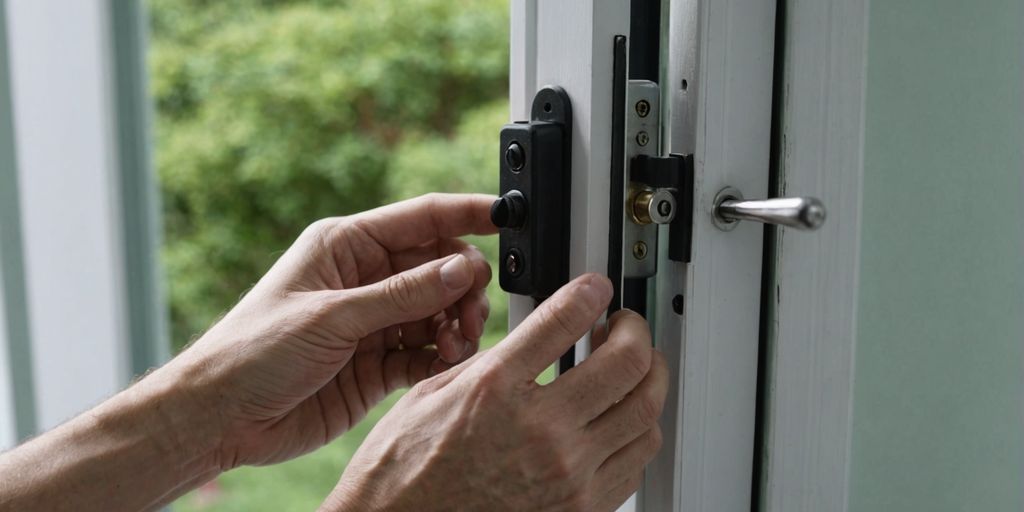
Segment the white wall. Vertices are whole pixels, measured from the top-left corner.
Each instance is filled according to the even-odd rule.
[[[127,332],[125,314],[122,251],[120,237],[111,84],[113,79],[106,3],[99,0],[7,0],[7,10],[12,98],[14,113],[26,283],[38,428],[49,429],[126,385],[129,375]]]

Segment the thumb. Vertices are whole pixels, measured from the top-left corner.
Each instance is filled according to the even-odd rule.
[[[448,257],[432,261],[372,284],[344,291],[342,307],[358,332],[360,338],[378,330],[397,324],[419,320],[435,314],[458,301],[470,288],[474,280],[474,274],[471,263],[465,255],[457,254]]]

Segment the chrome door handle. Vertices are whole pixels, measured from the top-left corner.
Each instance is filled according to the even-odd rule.
[[[742,220],[750,220],[768,224],[775,224],[805,230],[816,230],[825,222],[826,210],[821,201],[812,197],[775,198],[759,200],[744,200],[740,192],[734,188],[728,187],[717,194],[714,205],[713,218],[716,226],[724,230],[731,230]]]

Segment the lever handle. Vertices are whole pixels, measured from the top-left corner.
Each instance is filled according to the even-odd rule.
[[[731,229],[741,220],[748,220],[785,226],[805,230],[816,230],[825,222],[826,210],[821,201],[812,197],[794,197],[757,200],[746,200],[734,189],[729,188],[720,192],[715,202],[714,214],[716,225],[723,229]]]

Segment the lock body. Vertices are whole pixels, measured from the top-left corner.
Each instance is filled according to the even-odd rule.
[[[571,162],[570,140],[572,112],[568,96],[561,88],[549,86],[540,90],[534,100],[530,120],[506,125],[500,133],[500,197],[492,206],[491,219],[499,228],[499,284],[504,291],[544,299],[568,281],[569,261]]]

